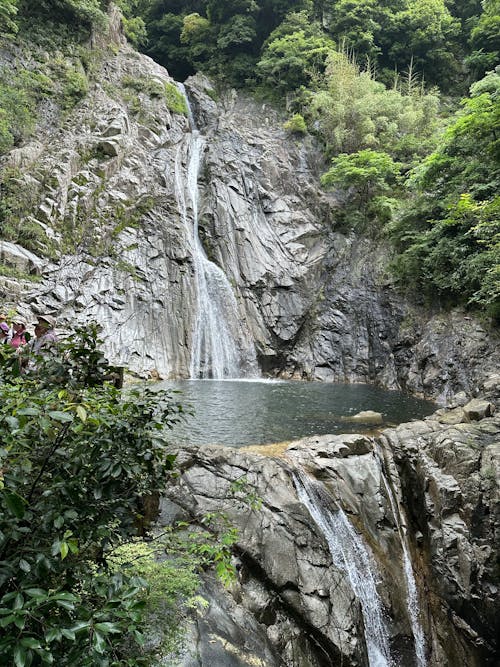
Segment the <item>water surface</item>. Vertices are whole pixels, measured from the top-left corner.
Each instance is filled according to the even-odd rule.
[[[375,386],[359,384],[340,384],[298,381],[246,380],[188,380],[161,382],[159,387],[180,390],[180,403],[191,406],[195,414],[173,430],[173,439],[191,444],[219,444],[236,447],[257,444],[268,444],[292,440],[313,435],[368,431],[374,428],[372,424],[350,423],[344,419],[366,409],[382,413],[385,427],[429,415],[437,408],[435,404],[394,391],[385,390]]]

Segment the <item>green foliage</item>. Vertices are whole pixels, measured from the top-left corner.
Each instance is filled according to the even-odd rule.
[[[438,99],[435,94],[425,94],[415,82],[411,74],[401,79],[399,87],[389,90],[381,83],[375,80],[371,72],[362,70],[348,53],[332,52],[328,57],[324,77],[319,80],[318,91],[309,95],[306,108],[309,125],[317,127],[329,155],[345,152],[353,152],[367,148],[386,151],[401,161],[409,163],[418,156],[426,153],[435,131],[437,121]]]
[[[36,254],[50,254],[50,244],[43,227],[28,217],[37,201],[38,195],[37,189],[32,184],[29,188],[25,179],[19,169],[5,169],[1,176],[0,185],[0,238],[19,244]]]
[[[257,70],[261,80],[278,94],[294,91],[300,87],[309,85],[316,74],[323,71],[328,55],[334,47],[333,41],[324,35],[319,24],[310,22],[306,12],[302,12],[291,15],[270,35],[257,66]]]
[[[116,3],[121,10],[123,15],[123,27],[125,35],[130,43],[136,47],[141,47],[146,45],[148,41],[147,30],[144,18],[141,14],[144,3],[140,0],[117,0]]]
[[[187,116],[187,104],[185,99],[175,84],[167,82],[164,86],[164,93],[166,102],[168,107],[170,111]]]
[[[497,194],[500,188],[500,100],[498,96],[500,76],[493,73],[471,87],[471,97],[463,101],[463,108],[448,129],[439,147],[414,174],[410,184],[415,192],[403,216],[387,229],[399,252],[394,264],[394,272],[403,284],[415,283],[429,294],[436,294],[453,302],[459,302],[484,309],[497,319],[500,314],[500,277],[499,220],[500,202]]]
[[[26,70],[22,70],[18,73],[14,72],[9,68],[3,67],[0,71],[0,153],[5,152],[30,135],[34,129],[36,116],[36,106],[39,89],[36,77]]]
[[[19,14],[37,16],[43,20],[56,21],[61,23],[74,24],[82,23],[89,29],[93,27],[102,29],[106,27],[107,23],[107,18],[105,10],[101,4],[100,0],[39,0],[35,3],[30,2],[30,0],[18,0],[19,4]]]
[[[331,168],[321,178],[322,185],[328,188],[336,187],[348,191],[348,204],[345,211],[350,224],[355,224],[359,221],[363,223],[370,221],[386,222],[390,219],[392,202],[387,197],[396,181],[399,171],[399,167],[387,153],[367,149],[351,154],[342,154],[333,159]]]
[[[187,105],[184,97],[175,84],[168,82],[163,82],[157,79],[141,77],[133,77],[129,75],[125,75],[122,79],[122,85],[139,93],[143,93],[154,98],[163,98],[169,110],[176,113],[187,115]]]
[[[255,78],[254,68],[264,41],[290,10],[301,7],[304,3],[300,0],[231,0],[222,4],[219,0],[191,0],[182,3],[175,0],[155,0],[143,13],[149,37],[148,53],[165,65],[176,78],[182,79],[200,69],[231,85],[242,86],[246,81]]]
[[[0,663],[5,664],[47,664],[74,665],[127,664],[132,655],[134,665],[145,664],[140,649],[145,631],[142,595],[147,583],[133,573],[120,572],[110,573],[107,564],[112,549],[133,536],[141,498],[159,491],[175,459],[168,451],[165,431],[182,416],[182,408],[168,394],[136,389],[123,394],[103,381],[110,370],[100,352],[95,329],[87,327],[37,363],[36,370],[15,376],[13,361],[18,356],[4,345],[0,357],[1,488],[0,493],[0,623],[4,631],[0,639]]]
[[[477,23],[471,32],[470,41],[473,51],[466,59],[469,65],[476,75],[481,76],[489,69],[494,67],[500,63],[500,2],[497,0],[484,0],[483,5],[483,11]]]
[[[289,132],[293,134],[307,134],[307,126],[305,120],[301,114],[294,114],[289,120],[284,123],[284,129]]]
[[[0,37],[15,34],[18,29],[15,19],[18,9],[17,4],[17,0],[0,0]]]
[[[101,352],[97,325],[89,324],[35,357],[28,347],[19,354],[9,346],[0,346],[0,551],[0,664],[21,666],[35,664],[92,667],[109,665],[134,667],[159,664],[159,660],[176,651],[182,641],[183,608],[203,606],[205,601],[196,594],[199,571],[212,565],[225,583],[235,577],[230,555],[238,534],[224,516],[216,513],[205,516],[201,526],[184,522],[145,542],[135,536],[147,498],[155,497],[161,490],[176,458],[168,450],[168,429],[183,417],[183,408],[170,393],[137,386],[122,392],[107,382],[114,374]],[[151,633],[160,635],[160,642],[145,642]]]
[[[427,80],[434,84],[439,83],[443,87],[455,84],[454,78],[460,76],[461,72],[456,65],[456,50],[454,43],[460,31],[460,22],[451,15],[449,10],[443,0],[412,0],[405,8],[394,15],[391,27],[391,45],[388,50],[388,57],[400,67],[411,63],[421,71]]]

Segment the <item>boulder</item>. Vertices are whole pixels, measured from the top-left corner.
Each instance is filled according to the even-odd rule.
[[[477,421],[483,419],[483,418],[492,416],[495,410],[495,406],[491,402],[479,399],[474,399],[469,402],[463,407],[463,411],[467,419],[471,421]]]
[[[344,417],[344,420],[356,423],[375,424],[383,424],[383,415],[378,412],[370,410],[365,410],[367,411],[362,411],[352,416]]]

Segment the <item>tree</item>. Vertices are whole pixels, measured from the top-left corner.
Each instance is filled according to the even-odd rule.
[[[425,94],[420,87],[412,83],[411,75],[401,83],[402,92],[396,88],[388,90],[382,83],[375,80],[370,70],[362,71],[353,58],[344,52],[331,52],[327,59],[324,77],[319,79],[318,91],[312,93],[307,104],[306,116],[310,126],[316,127],[326,146],[327,155],[331,156],[344,152],[355,152],[362,149],[371,148],[388,152],[397,159],[409,164],[416,156],[425,154],[436,126],[438,99],[435,94]]]
[[[277,30],[270,35],[257,66],[259,76],[266,85],[279,93],[296,90],[301,86],[308,86],[315,75],[323,71],[328,54],[334,47],[334,43],[322,33],[320,26],[310,22],[306,13],[302,12],[297,14],[292,14],[287,19]]]
[[[456,40],[460,31],[460,21],[452,16],[443,0],[413,0],[402,10],[393,15],[388,33],[390,37],[390,44],[387,49],[387,54],[390,60],[400,69],[412,61],[415,68],[420,71],[428,82],[446,87],[454,86],[454,77],[459,76]]]
[[[321,178],[321,182],[324,187],[331,188],[336,187],[347,191],[349,201],[345,213],[350,223],[355,224],[360,220],[365,223],[376,219],[385,223],[390,216],[390,211],[392,202],[385,197],[391,190],[396,181],[399,171],[399,167],[387,153],[366,149],[352,154],[341,154],[332,160],[332,166]]]
[[[483,11],[476,26],[471,30],[470,42],[473,50],[466,60],[473,70],[476,76],[482,76],[485,71],[498,65],[500,60],[500,0],[484,0],[483,7]]]
[[[169,453],[165,431],[180,418],[183,409],[167,394],[135,389],[124,395],[104,381],[109,369],[98,349],[94,328],[77,331],[72,341],[63,344],[54,354],[38,359],[37,372],[18,374],[15,351],[6,345],[0,352],[0,555],[0,663],[6,665],[55,664],[93,667],[102,664],[128,664],[129,656],[135,665],[146,664],[140,648],[145,627],[143,594],[148,584],[133,573],[109,571],[109,563],[114,549],[135,535],[143,497],[159,491],[175,457]]]

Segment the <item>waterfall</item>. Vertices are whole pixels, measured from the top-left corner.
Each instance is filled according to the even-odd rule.
[[[209,260],[199,237],[198,218],[198,179],[202,155],[205,141],[195,125],[189,102],[183,84],[178,85],[186,100],[191,131],[188,136],[187,152],[188,156],[187,176],[183,168],[183,143],[178,148],[175,165],[175,193],[182,222],[188,229],[192,228],[192,245],[194,269],[197,292],[197,307],[194,323],[190,369],[190,378],[236,378],[248,375],[256,375],[256,362],[253,344],[242,330],[236,299],[228,279],[223,270],[214,263]]]
[[[420,622],[420,611],[418,595],[413,569],[409,552],[407,534],[406,528],[401,524],[396,502],[392,491],[382,468],[381,474],[397,527],[402,547],[403,557],[403,568],[405,577],[407,594],[407,605],[412,632],[414,640],[414,644],[417,667],[426,667],[427,663],[425,655],[425,639],[423,629]],[[381,465],[380,457],[378,457]]]
[[[366,645],[370,667],[391,667],[392,663],[389,646],[389,639],[383,616],[383,606],[376,589],[376,571],[373,557],[359,535],[355,531],[342,510],[338,508],[330,509],[333,501],[321,484],[301,473],[293,473],[294,481],[299,499],[307,508],[311,516],[326,538],[334,564],[346,573],[354,594],[359,601],[363,615]]]

